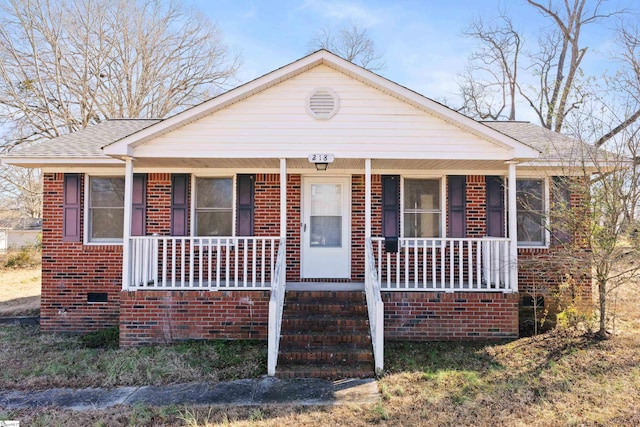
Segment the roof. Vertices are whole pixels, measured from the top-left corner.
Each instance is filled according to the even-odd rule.
[[[445,121],[463,130],[504,148],[514,160],[532,160],[539,156],[539,150],[552,154],[557,138],[566,138],[538,126],[521,122],[478,122],[422,95],[341,58],[325,50],[320,50],[205,102],[166,119],[125,119],[109,120],[76,132],[32,146],[19,147],[2,157],[6,163],[32,167],[51,165],[61,166],[87,164],[122,165],[122,158],[134,155],[135,147],[161,135],[165,134],[241,101],[319,65],[326,65],[333,69]],[[556,158],[560,159],[564,153],[557,153]]]
[[[134,135],[124,138],[104,147],[105,153],[117,157],[133,156],[135,146],[241,101],[319,65],[326,65],[348,76],[366,84],[458,127],[470,133],[481,137],[514,152],[514,158],[537,158],[538,152],[527,145],[485,126],[480,123],[420,94],[348,61],[326,50],[322,49],[220,95],[210,100],[175,115]]]
[[[84,129],[33,145],[20,146],[3,156],[7,160],[14,158],[27,158],[59,160],[66,159],[111,159],[103,153],[102,147],[135,133],[160,121],[159,119],[111,119],[88,127]]]
[[[28,230],[41,231],[42,227],[42,219],[38,218],[20,217],[17,218],[13,217],[7,218],[0,218],[0,229],[21,230]]]
[[[590,160],[594,152],[593,147],[575,138],[559,133],[538,125],[523,121],[483,121],[482,123],[538,150],[541,154],[537,162],[543,162],[547,164],[567,167],[573,164],[581,163],[582,168],[592,163]],[[601,157],[603,153],[601,149],[597,154]]]

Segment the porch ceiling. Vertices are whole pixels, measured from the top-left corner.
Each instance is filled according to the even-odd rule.
[[[223,159],[209,158],[137,158],[135,162],[135,168],[153,168],[210,169],[233,169],[256,170],[266,169],[279,170],[279,159],[227,158]],[[448,170],[459,171],[485,171],[506,170],[506,163],[502,160],[452,160],[430,159],[372,159],[372,171],[387,171],[417,170],[424,171],[435,170],[444,171]],[[336,159],[329,165],[328,170],[353,171],[365,171],[365,159]],[[315,166],[306,159],[294,158],[288,158],[287,163],[287,170],[315,170]]]

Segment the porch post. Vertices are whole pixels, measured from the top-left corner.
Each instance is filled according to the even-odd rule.
[[[124,209],[123,239],[122,254],[122,290],[128,290],[130,285],[130,279],[131,259],[130,254],[131,250],[130,246],[131,232],[132,210],[133,180],[133,158],[129,157],[125,157],[125,174]]]
[[[516,191],[516,161],[511,161],[506,163],[508,164],[508,234],[510,241],[510,248],[509,252],[510,256],[509,263],[509,269],[511,289],[514,292],[518,292],[518,257],[517,234],[517,214]]]
[[[371,237],[371,159],[365,159],[365,238],[367,239]]]
[[[286,220],[287,212],[287,186],[286,163],[286,159],[281,157],[280,162],[280,238],[286,238],[287,232],[287,224]]]

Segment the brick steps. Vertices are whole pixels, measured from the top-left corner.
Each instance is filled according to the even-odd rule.
[[[373,377],[373,359],[366,302],[363,291],[350,292],[288,291],[285,297],[285,301],[276,376],[281,378],[314,377],[333,379],[352,377]]]

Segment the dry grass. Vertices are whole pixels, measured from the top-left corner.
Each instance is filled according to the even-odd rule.
[[[0,328],[0,389],[20,389],[24,390],[69,387],[73,388],[154,385],[159,385],[197,381],[218,381],[254,377],[263,374],[266,368],[266,343],[242,341],[235,342],[216,341],[202,342],[189,342],[168,346],[159,346],[121,349],[117,348],[117,335],[101,333],[96,335],[98,339],[90,340],[84,337],[40,333],[38,327],[25,327],[8,326]],[[96,343],[104,343],[101,348],[94,348]]]
[[[13,251],[4,254],[0,254],[0,317],[35,315],[39,314],[40,303],[41,281],[41,269],[39,263],[39,254],[36,254],[27,267],[18,268],[10,267],[5,267],[6,262],[11,256],[15,256],[17,252]]]
[[[212,426],[216,425],[251,426],[404,426],[627,426],[640,424],[640,313],[637,309],[640,287],[629,286],[620,290],[612,299],[614,335],[607,341],[596,341],[591,335],[572,331],[557,331],[536,337],[525,338],[506,343],[388,343],[386,359],[388,373],[379,382],[381,398],[376,405],[327,407],[274,406],[241,408],[233,407],[116,407],[103,411],[75,412],[56,409],[0,412],[0,419],[20,419],[26,425],[103,426],[149,425],[160,426]],[[173,370],[171,359],[151,359],[138,363],[134,352],[119,359],[121,364],[132,363],[135,369],[149,370],[149,363],[155,364],[155,369]],[[43,336],[39,345],[55,347],[60,337]],[[65,355],[75,362],[77,349]],[[162,383],[163,375],[150,375],[158,383]],[[46,363],[44,357],[33,365]],[[81,379],[75,379],[76,384],[84,385]],[[38,339],[34,335],[23,339]]]

